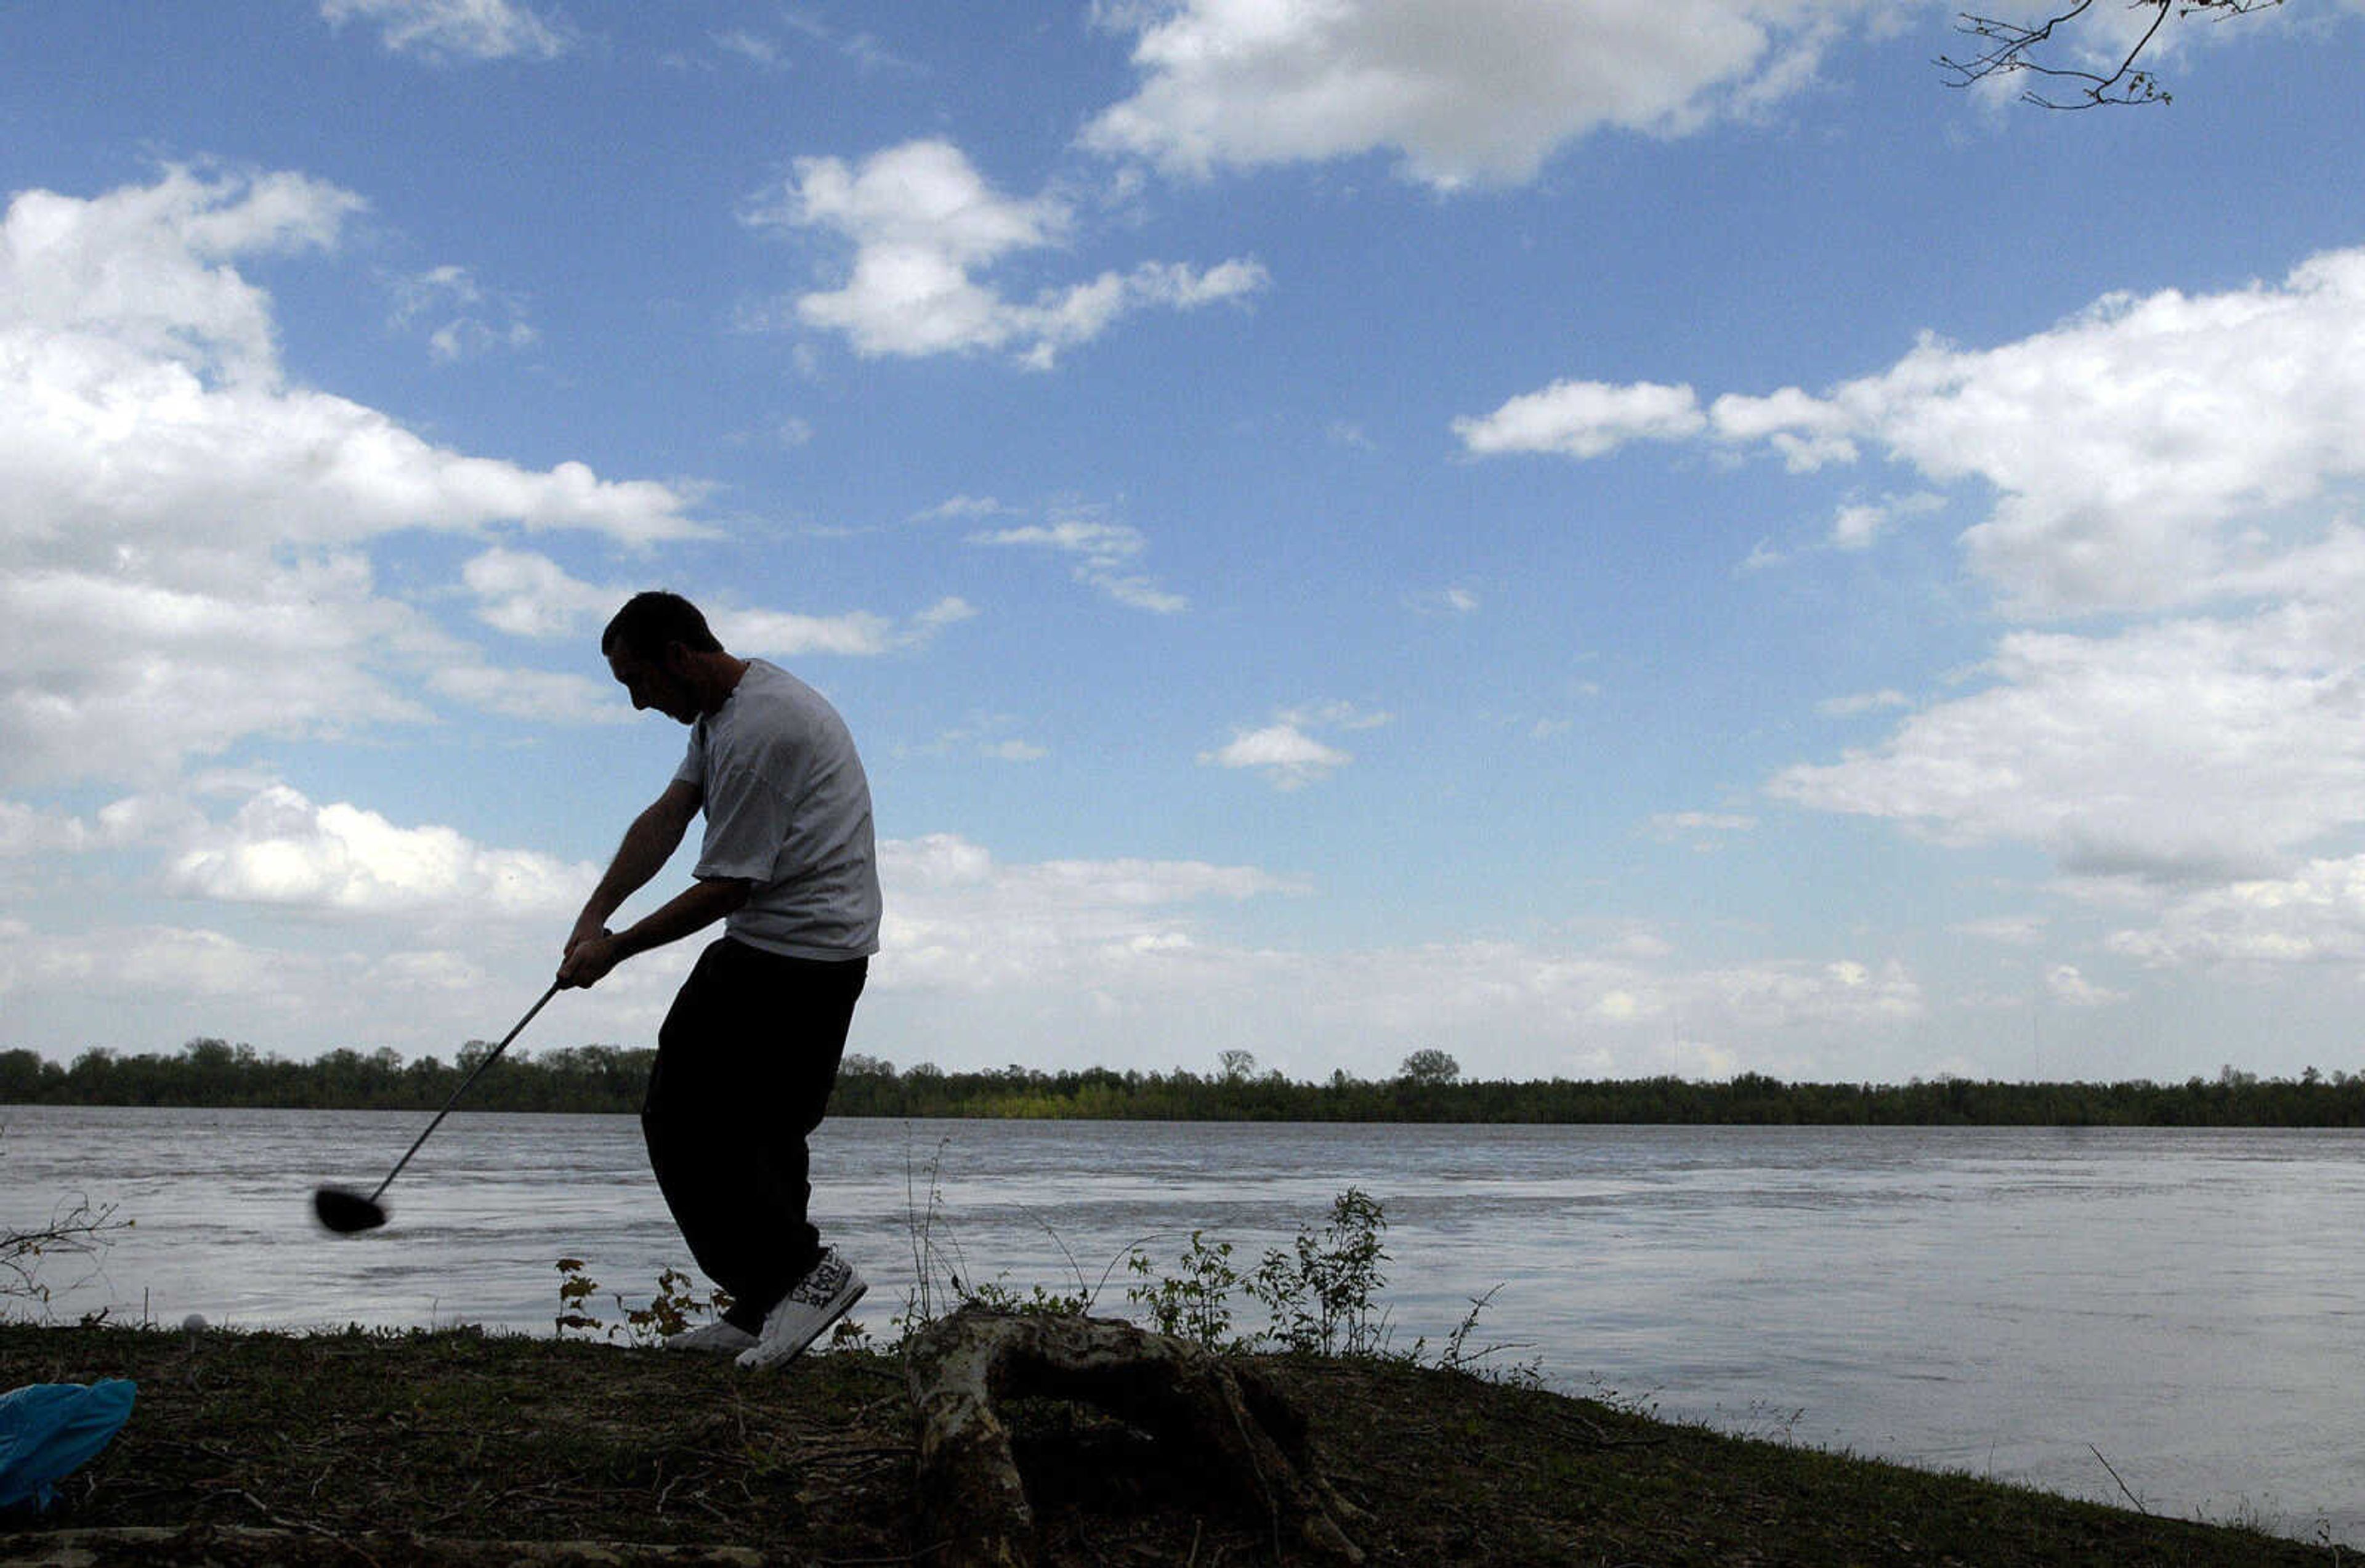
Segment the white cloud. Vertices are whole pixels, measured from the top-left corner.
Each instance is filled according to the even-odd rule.
[[[1334,700],[1304,705],[1281,711],[1277,716],[1279,722],[1292,726],[1340,728],[1351,731],[1375,730],[1393,722],[1394,715],[1386,711],[1368,711],[1351,701]]]
[[[1073,558],[1075,579],[1094,587],[1120,603],[1154,613],[1177,614],[1188,609],[1188,599],[1163,588],[1152,578],[1131,568],[1148,548],[1147,537],[1131,525],[1110,522],[1085,513],[1070,513],[1052,522],[983,532],[970,535],[968,542],[977,545],[1041,549]]]
[[[953,143],[926,139],[883,150],[855,166],[836,158],[801,158],[789,180],[750,204],[745,220],[760,228],[825,230],[854,245],[854,257],[841,286],[798,296],[786,316],[805,327],[842,333],[863,356],[921,357],[942,353],[1007,350],[1029,368],[1048,369],[1061,352],[1095,339],[1121,318],[1145,308],[1189,309],[1252,297],[1271,281],[1260,263],[1235,258],[1201,271],[1177,263],[1142,262],[1127,272],[1107,271],[1086,282],[1040,290],[1028,301],[1014,300],[976,274],[1002,262],[1065,242],[1074,230],[1074,212],[1055,195],[1019,199],[995,192]],[[761,312],[750,320],[758,327],[786,324]]]
[[[1406,596],[1405,603],[1414,613],[1425,616],[1465,616],[1475,612],[1481,606],[1482,599],[1474,588],[1456,584],[1441,589],[1416,592]]]
[[[2112,951],[2154,966],[2205,966],[2255,973],[2301,964],[2354,965],[2365,959],[2365,857],[2310,859],[2286,876],[2250,879],[2190,891],[2169,902],[2152,925],[2114,931],[2107,943]]]
[[[1941,497],[1923,492],[1906,496],[1889,496],[1876,502],[1858,502],[1843,506],[1835,516],[1829,542],[1835,550],[1858,551],[1869,549],[1899,522],[1940,510],[1946,504]]]
[[[1963,349],[1926,338],[1893,367],[1813,396],[1792,386],[1765,397],[1723,395],[1701,414],[1690,388],[1561,382],[1454,426],[1473,452],[1554,452],[1598,457],[1629,439],[1708,437],[1725,443],[1768,443],[1796,470],[1855,461],[1867,441],[1938,484],[1979,480],[1997,497],[1989,515],[1961,536],[1968,563],[2022,614],[2170,610],[2262,589],[2291,562],[2280,520],[2365,476],[2365,248],[2315,255],[2283,278],[2211,295],[2113,295],[2051,330],[1992,349]],[[1883,519],[1863,513],[1834,530],[1844,545]]]
[[[975,608],[958,597],[947,597],[929,608],[899,621],[864,610],[827,618],[766,610],[723,610],[709,614],[710,625],[723,644],[737,655],[784,657],[818,654],[869,657],[925,645],[944,630],[975,616]]]
[[[1952,924],[1947,929],[1955,934],[2009,946],[2034,947],[2043,940],[2049,924],[2046,916],[2032,913],[2018,913],[1978,918]]]
[[[2075,965],[2057,964],[2047,969],[2046,976],[2046,991],[2054,1002],[2071,1006],[2088,1008],[2115,1004],[2127,999],[2126,992],[2100,985],[2087,978]]]
[[[636,590],[582,582],[544,554],[496,547],[473,557],[463,568],[463,584],[478,599],[477,615],[486,623],[513,635],[535,639],[588,636],[590,626],[602,623]],[[813,654],[871,656],[923,646],[949,626],[974,617],[976,609],[958,597],[948,597],[902,620],[863,610],[826,617],[760,609],[723,609],[709,613],[710,625],[725,646],[743,655],[788,657]],[[449,669],[438,673],[438,687],[454,695],[483,694],[492,711],[529,716],[546,705],[572,715],[580,712],[577,685],[583,678],[482,669]],[[582,690],[599,693],[600,709],[609,708],[605,681],[582,681]]]
[[[592,532],[632,546],[701,533],[684,493],[652,482],[603,482],[577,462],[540,471],[432,446],[371,409],[286,382],[278,360],[271,299],[236,269],[245,258],[333,249],[360,198],[297,174],[200,174],[171,168],[151,184],[84,199],[39,190],[17,194],[0,222],[0,488],[10,499],[0,512],[0,778],[152,781],[252,734],[315,735],[422,720],[428,712],[399,681],[425,663],[464,671],[474,662],[405,605],[380,596],[365,548],[384,536],[422,530],[471,533],[497,525]],[[533,604],[519,587],[505,612],[524,618]]]
[[[766,71],[779,70],[785,66],[781,46],[778,41],[744,28],[730,28],[711,33],[710,37],[717,48]]]
[[[1020,510],[1005,504],[992,497],[975,497],[964,494],[954,496],[915,515],[915,521],[935,521],[963,520],[1014,514]]]
[[[427,711],[385,678],[379,644],[404,633],[410,617],[401,607],[370,597],[366,566],[348,557],[309,569],[259,571],[232,596],[116,580],[92,574],[0,570],[0,778],[47,782],[119,779],[152,782],[173,775],[187,756],[218,754],[242,736],[317,734],[376,724],[420,722]]]
[[[1797,473],[1881,454],[1928,484],[1978,494],[1985,514],[1960,536],[1964,560],[2010,618],[2118,615],[2113,630],[2005,634],[1974,691],[1916,709],[1881,745],[1777,773],[1770,793],[1813,808],[1889,818],[1951,844],[2021,842],[2046,849],[2071,878],[2189,888],[2279,875],[2329,835],[2365,820],[2365,532],[2343,518],[2365,476],[2365,249],[2319,253],[2283,277],[2210,294],[2112,295],[2053,328],[2001,346],[1967,349],[1925,338],[1893,365],[1829,389],[1699,398],[1689,387],[1560,381],[1456,426],[1470,451],[1601,455],[1633,439],[1765,447]],[[1843,550],[1867,546],[1902,518],[1935,510],[1941,496],[1918,487],[1841,511],[1829,542]],[[1823,706],[1836,715],[1903,701],[1879,693]]]
[[[2242,621],[2181,620],[2098,636],[2020,632],[2006,637],[1988,668],[1992,685],[1915,712],[1888,740],[1828,765],[1796,765],[1769,784],[1773,795],[1820,809],[1895,818],[1952,843],[2021,841],[2046,848],[2071,872],[2173,881],[2256,875],[2324,834],[2365,818],[2365,617],[2351,609],[2283,606]]]
[[[880,873],[888,913],[881,941],[893,956],[881,960],[880,980],[895,987],[971,992],[1110,983],[1142,953],[1177,953],[1192,945],[1199,925],[1188,910],[1209,900],[1231,902],[1302,889],[1254,868],[1202,862],[1131,859],[1003,863],[982,846],[955,834],[881,843]]]
[[[1821,52],[1843,25],[1877,11],[1854,0],[1661,0],[1653,5],[1570,5],[1562,0],[1320,0],[1287,6],[1245,5],[1234,0],[1182,0],[1182,4],[1102,8],[1103,23],[1138,35],[1133,60],[1143,80],[1134,95],[1099,115],[1085,130],[1086,144],[1106,153],[1140,155],[1182,174],[1394,151],[1407,177],[1440,189],[1528,181],[1556,150],[1609,127],[1676,135],[1721,117],[1752,114],[1810,82]]]
[[[874,1047],[897,1055],[889,1029],[906,1030],[923,1056],[958,1062],[1103,1063],[1110,1027],[1123,1026],[1139,1062],[1204,1059],[1215,1040],[1247,1038],[1271,1047],[1272,1017],[1292,1020],[1285,1071],[1317,1079],[1340,1064],[1362,1074],[1390,1070],[1408,1048],[1442,1040],[1482,1043],[1456,1052],[1473,1073],[1597,1075],[1731,1070],[1743,1058],[1776,1070],[1813,1071],[1835,1031],[1861,1044],[1911,1026],[1927,1014],[1919,982],[1893,960],[1772,958],[1694,968],[1657,937],[1627,937],[1593,949],[1481,940],[1316,953],[1241,946],[1220,928],[1226,911],[1275,896],[1309,895],[1313,890],[1251,867],[1152,859],[1007,863],[970,839],[940,834],[881,844],[881,872],[889,910],[884,950],[872,969]]]
[[[462,583],[477,599],[477,618],[492,627],[516,636],[539,639],[570,636],[589,618],[616,610],[628,595],[577,579],[544,554],[495,547],[472,557],[463,567]]]
[[[408,528],[465,531],[506,521],[532,529],[586,529],[636,544],[698,534],[682,495],[653,482],[602,482],[578,462],[539,472],[433,447],[376,411],[325,393],[283,385],[268,300],[230,264],[236,256],[331,246],[358,198],[301,175],[225,176],[208,181],[175,169],[154,184],[85,200],[37,191],[17,194],[0,225],[0,476],[12,500],[0,523],[0,547],[40,546],[54,563],[120,566],[127,547],[161,559],[238,549],[319,548]]]
[[[443,825],[400,827],[374,812],[343,802],[318,805],[289,787],[275,784],[252,795],[226,824],[204,831],[171,859],[163,876],[167,889],[179,896],[360,914],[430,915],[447,920],[557,921],[575,912],[597,879],[598,868],[586,863],[566,864],[540,852],[488,848]]]
[[[0,228],[0,331],[6,331],[12,358],[87,340],[89,352],[112,347],[118,364],[165,361],[239,382],[276,375],[270,299],[228,264],[233,258],[331,249],[339,241],[344,223],[366,206],[357,196],[302,174],[286,173],[207,179],[176,166],[150,186],[126,187],[90,200],[37,189],[15,193]],[[14,371],[29,381],[38,365]]]
[[[1020,764],[1037,762],[1048,755],[1048,748],[1011,733],[1019,722],[1011,714],[978,713],[966,724],[942,731],[933,742],[918,750],[930,756],[973,755],[995,761]]]
[[[476,711],[545,725],[618,725],[631,722],[635,715],[615,683],[608,678],[464,662],[446,665],[432,671],[427,681],[433,691]]]
[[[434,61],[489,61],[511,58],[554,59],[567,48],[566,36],[556,24],[510,0],[320,0],[320,15],[333,27],[355,20],[377,24],[386,49]]]
[[[17,980],[79,987],[101,985],[118,999],[123,993],[162,995],[184,1006],[190,997],[215,998],[250,995],[268,989],[275,979],[271,955],[213,930],[145,925],[110,931],[102,944],[35,936],[15,968]],[[10,989],[10,975],[0,970],[0,994]]]
[[[1646,383],[1620,386],[1597,381],[1556,381],[1541,391],[1513,397],[1483,419],[1457,418],[1452,428],[1469,452],[1480,456],[1517,453],[1557,453],[1587,459],[1602,456],[1632,440],[1679,440],[1701,433],[1709,423],[1690,386],[1667,386]]]
[[[1653,838],[1671,843],[1682,842],[1696,850],[1706,851],[1720,847],[1724,835],[1753,832],[1758,821],[1746,813],[1687,811],[1655,813],[1647,820],[1647,830]]]
[[[1312,738],[1294,722],[1279,722],[1263,727],[1236,732],[1232,739],[1220,748],[1199,755],[1201,764],[1261,771],[1278,790],[1292,790],[1320,780],[1352,760],[1352,755]]]
[[[8,801],[0,801],[0,858],[94,852],[151,842],[190,824],[195,819],[193,810],[185,801],[168,796],[129,796],[110,803],[88,817]]]
[[[1850,717],[1876,711],[1913,706],[1910,698],[1893,689],[1883,689],[1873,692],[1856,693],[1826,700],[1817,704],[1817,712],[1831,717]]]
[[[501,348],[523,348],[538,341],[538,333],[524,319],[522,307],[515,298],[491,294],[478,285],[466,268],[448,264],[390,281],[395,305],[392,325],[400,331],[426,330],[432,356],[443,364]]]

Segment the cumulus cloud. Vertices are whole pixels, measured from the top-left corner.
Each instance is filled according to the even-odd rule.
[[[1144,954],[1181,952],[1199,938],[1195,906],[1303,891],[1302,886],[1251,867],[1133,858],[1013,863],[1000,860],[986,847],[958,834],[942,834],[880,844],[880,873],[888,911],[881,941],[895,954],[889,970],[896,986],[957,990],[1032,989],[1066,980],[1105,984],[1109,969]]]
[[[1655,813],[1649,818],[1645,827],[1652,837],[1669,843],[1685,843],[1695,850],[1705,851],[1720,848],[1725,835],[1752,832],[1758,823],[1754,816],[1741,812],[1687,811]]]
[[[1197,1060],[1225,1038],[1271,1041],[1271,1017],[1293,1020],[1291,1072],[1318,1078],[1339,1064],[1364,1073],[1392,1067],[1407,1048],[1441,1039],[1487,1041],[1488,1056],[1460,1052],[1472,1071],[1564,1071],[1576,1076],[1717,1068],[1744,1060],[1785,1070],[1812,1069],[1827,1030],[1874,1037],[1911,1026],[1927,1014],[1920,983],[1897,962],[1874,958],[1765,958],[1693,968],[1665,941],[1631,935],[1588,947],[1478,940],[1311,953],[1243,945],[1225,931],[1227,913],[1269,899],[1312,896],[1315,889],[1255,867],[1138,859],[1009,862],[965,836],[940,834],[881,844],[888,925],[872,981],[882,1014],[961,1020],[944,1047],[958,1061],[997,1061],[1016,1051],[1032,1063],[1106,1058],[1093,1043],[1120,1022],[1148,1060]]]
[[[2353,965],[2365,958],[2365,857],[2309,859],[2284,876],[2239,880],[2224,886],[2193,890],[2168,902],[2152,924],[2116,930],[2106,944],[2112,951],[2152,966],[2198,966],[2254,974],[2300,964]]]
[[[2048,918],[2035,913],[2014,913],[1979,918],[1956,924],[1947,928],[1955,934],[2012,947],[2030,947],[2041,943],[2049,925]]]
[[[544,554],[496,546],[473,557],[462,568],[463,586],[477,599],[477,619],[514,636],[542,640],[586,635],[624,603],[636,588],[586,583]],[[975,608],[958,597],[951,596],[902,619],[863,610],[825,617],[759,608],[713,607],[707,610],[710,626],[725,646],[737,653],[779,657],[821,654],[869,657],[924,646],[945,630],[977,615]],[[438,676],[440,685],[450,691],[510,678],[506,672],[445,672]],[[548,677],[537,684],[536,700],[546,697],[567,708],[560,677]],[[496,711],[519,711],[510,705]]]
[[[1945,498],[1923,491],[1911,495],[1885,497],[1879,500],[1853,502],[1842,507],[1836,514],[1828,542],[1835,549],[1849,551],[1868,550],[1899,523],[1943,509]]]
[[[1425,616],[1466,616],[1474,613],[1481,607],[1482,599],[1476,588],[1457,584],[1440,589],[1414,592],[1405,596],[1405,605],[1415,613]]]
[[[546,555],[496,546],[466,561],[461,573],[464,585],[477,600],[477,615],[485,623],[512,635],[537,640],[573,635],[589,617],[611,612],[629,596],[576,578]]]
[[[2260,589],[2288,560],[2290,542],[2271,526],[2285,513],[2365,478],[2365,430],[2354,414],[2365,398],[2365,249],[2321,253],[2283,277],[2214,294],[2111,295],[2055,328],[1999,347],[1972,350],[1925,338],[1892,367],[1814,395],[1792,386],[1765,396],[1724,394],[1703,407],[1690,387],[1561,381],[1454,427],[1473,454],[1552,453],[1596,458],[1636,438],[1767,445],[1797,471],[1857,461],[1867,443],[1940,485],[1978,481],[1996,498],[1990,514],[1961,536],[1967,561],[2017,613],[2045,615],[2171,610]],[[1843,515],[1834,542],[1866,543],[1889,516]],[[1935,504],[1917,492],[1912,510]]]
[[[1530,180],[1555,151],[1604,128],[1679,135],[1720,118],[1753,113],[1811,82],[1821,51],[1843,28],[1878,10],[1857,0],[1669,0],[1645,6],[1575,6],[1556,0],[1337,0],[1280,7],[1186,0],[1178,4],[1104,7],[1104,23],[1134,35],[1139,89],[1086,127],[1086,144],[1106,153],[1145,157],[1179,173],[1340,158],[1383,150],[1396,153],[1404,176],[1438,189]]]
[[[1071,559],[1075,579],[1096,588],[1122,605],[1160,614],[1178,614],[1188,608],[1188,599],[1166,589],[1135,566],[1148,548],[1148,539],[1138,529],[1084,513],[1072,513],[1046,523],[981,532],[968,536],[970,544],[1042,550]]]
[[[1844,718],[1889,709],[1912,707],[1911,700],[1895,689],[1885,688],[1876,691],[1855,693],[1825,700],[1817,704],[1817,711],[1828,717]]]
[[[0,778],[21,784],[118,779],[151,784],[174,775],[187,757],[217,755],[244,736],[323,734],[372,724],[420,722],[428,711],[386,677],[384,642],[399,634],[411,617],[400,607],[371,597],[365,566],[348,557],[306,568],[259,571],[234,592],[190,591],[76,572],[0,570]]]
[[[8,801],[0,801],[0,857],[80,854],[151,842],[195,821],[194,809],[181,799],[163,796],[130,796],[112,802],[87,816]]]
[[[1633,440],[1678,440],[1699,434],[1709,424],[1692,387],[1645,383],[1621,386],[1599,382],[1563,380],[1536,392],[1512,397],[1486,417],[1456,419],[1452,427],[1467,450],[1477,456],[1519,453],[1556,453],[1581,458],[1601,457]]]
[[[424,332],[433,359],[445,363],[501,348],[524,348],[539,340],[537,330],[525,319],[520,301],[486,290],[464,266],[445,265],[391,280],[390,287],[395,303],[392,325],[398,330]]]
[[[1028,368],[1049,369],[1060,353],[1097,338],[1123,317],[1149,308],[1191,310],[1216,302],[1243,300],[1265,288],[1271,280],[1261,263],[1236,258],[1202,270],[1180,263],[1149,262],[1015,300],[980,274],[1013,258],[1061,244],[1072,237],[1077,220],[1069,204],[1052,193],[1020,198],[994,191],[957,145],[925,139],[880,151],[856,165],[828,156],[799,159],[783,185],[761,194],[748,206],[745,220],[761,229],[824,232],[853,245],[853,257],[841,286],[800,295],[781,312],[755,314],[753,326],[797,325],[843,334],[860,355],[913,357],[981,351],[1007,351]]]
[[[2057,963],[2046,972],[2046,993],[2056,1002],[2074,1007],[2090,1008],[2112,1005],[2127,1000],[2127,992],[2098,984],[2085,976],[2077,966]]]
[[[1352,760],[1353,755],[1314,739],[1294,723],[1281,722],[1238,732],[1225,745],[1199,755],[1199,762],[1236,769],[1251,769],[1263,772],[1278,790],[1292,790],[1320,780]]]
[[[1935,511],[1945,491],[1976,498],[1984,512],[1959,536],[1963,560],[2008,620],[2116,616],[2107,630],[2008,630],[1965,692],[1917,706],[1881,744],[1777,772],[1771,794],[1815,809],[1889,818],[1948,844],[2021,842],[2046,849],[2070,878],[2151,888],[2149,896],[2280,877],[2332,834],[2365,820],[2365,750],[2356,721],[2365,683],[2365,532],[2348,520],[2365,467],[2365,249],[2319,253],[2281,277],[2207,294],[2111,295],[2047,330],[1992,347],[1965,347],[1925,337],[1895,364],[1814,394],[1798,387],[1704,398],[1689,387],[1560,381],[1455,426],[1469,452],[1598,457],[1637,440],[1762,449],[1799,474],[1883,457],[1923,483],[1841,510],[1828,542],[1841,550],[1872,549],[1903,519]],[[1899,692],[1826,703],[1829,714],[1913,704]],[[2190,930],[2162,927],[2147,952],[2204,952]]]
[[[1334,702],[1282,711],[1265,726],[1238,728],[1227,745],[1198,755],[1201,765],[1261,772],[1277,790],[1291,791],[1320,781],[1353,760],[1352,754],[1317,738],[1310,731],[1318,728],[1372,730],[1390,722],[1390,714],[1366,712],[1349,703]]]
[[[1915,712],[1887,740],[1831,763],[1792,766],[1770,781],[1773,795],[1818,809],[1893,818],[1950,843],[2019,841],[2045,847],[2071,873],[2174,883],[2260,875],[2320,835],[2365,817],[2365,619],[2345,608],[2282,606],[2240,621],[2185,619],[2102,636],[2019,632],[2007,636],[1987,668],[1990,685]]]
[[[640,544],[699,534],[682,494],[649,481],[606,482],[573,461],[542,472],[433,446],[376,411],[329,394],[285,384],[268,297],[235,270],[239,257],[333,247],[360,198],[320,182],[289,174],[208,177],[175,168],[152,184],[84,199],[38,190],[16,195],[0,224],[0,471],[13,501],[0,523],[0,545],[45,547],[58,559],[118,565],[126,546],[159,554],[335,545],[401,529],[474,530],[497,521],[535,529],[580,529]]]
[[[138,925],[110,931],[102,942],[27,934],[9,944],[14,950],[0,964],[0,994],[50,987],[79,989],[100,987],[118,1004],[125,996],[163,996],[185,1007],[189,998],[249,997],[267,991],[278,978],[271,955],[216,931],[176,926]]]
[[[635,713],[622,698],[622,689],[609,678],[470,662],[441,665],[429,675],[428,684],[434,692],[478,711],[541,724],[610,725],[630,723]]]
[[[168,170],[151,183],[84,198],[36,190],[16,194],[0,221],[0,778],[150,782],[251,735],[315,735],[424,720],[428,711],[409,684],[426,665],[445,670],[447,692],[466,687],[476,660],[378,588],[368,548],[382,537],[422,530],[470,534],[498,527],[587,533],[637,546],[708,532],[688,515],[689,495],[654,482],[601,480],[579,462],[537,470],[435,446],[364,405],[289,383],[279,362],[271,297],[238,271],[247,258],[333,251],[362,203],[353,194],[301,174]],[[478,558],[476,588],[493,613],[521,626],[564,611],[566,581],[531,582],[532,557],[497,551]]]
[[[344,802],[317,804],[286,785],[274,785],[252,794],[226,823],[201,832],[169,862],[164,885],[177,896],[359,914],[427,914],[453,920],[558,920],[577,909],[597,879],[598,868],[587,863],[566,864],[540,852],[487,847],[441,825],[400,826],[374,812]]]
[[[509,0],[320,0],[320,14],[333,28],[353,20],[375,24],[387,50],[440,62],[484,62],[512,58],[551,60],[566,50],[566,36],[558,24]]]
[[[925,610],[900,620],[862,610],[827,618],[767,610],[723,610],[709,614],[710,625],[725,646],[740,655],[783,657],[819,654],[869,656],[924,646],[947,629],[976,616],[976,609],[961,598],[949,596]]]

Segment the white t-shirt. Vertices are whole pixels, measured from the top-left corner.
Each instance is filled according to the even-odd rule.
[[[706,824],[696,877],[745,879],[753,884],[747,902],[726,918],[726,935],[761,949],[794,958],[843,961],[878,952],[881,902],[877,876],[872,810],[866,775],[845,722],[824,698],[795,677],[762,660],[754,660],[719,711],[692,724],[688,752],[675,778],[699,787]]]

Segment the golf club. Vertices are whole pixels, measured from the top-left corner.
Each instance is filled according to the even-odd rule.
[[[314,1208],[319,1223],[333,1233],[349,1234],[383,1226],[387,1216],[378,1199],[478,1077],[494,1063],[562,985],[555,980],[550,987],[462,1082],[427,1126],[372,1193],[365,1197],[349,1189],[323,1185],[314,1192]]]

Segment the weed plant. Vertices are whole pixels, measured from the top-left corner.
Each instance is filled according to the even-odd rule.
[[[831,1336],[832,1347],[899,1350],[911,1335],[964,1305],[1021,1315],[1081,1316],[1092,1314],[1119,1267],[1133,1279],[1124,1294],[1156,1330],[1222,1353],[1387,1359],[1485,1375],[1533,1387],[1541,1383],[1540,1361],[1502,1368],[1484,1365],[1499,1353],[1527,1347],[1470,1342],[1495,1289],[1470,1299],[1469,1311],[1433,1357],[1424,1338],[1397,1351],[1382,1294],[1387,1283],[1386,1216],[1379,1200],[1353,1186],[1337,1195],[1319,1228],[1300,1228],[1290,1247],[1271,1249],[1249,1270],[1235,1265],[1235,1245],[1195,1229],[1170,1273],[1138,1241],[1093,1282],[1062,1244],[1074,1286],[1054,1290],[1038,1282],[1024,1292],[1000,1280],[978,1279],[944,1214],[940,1145],[934,1159],[907,1175],[914,1279],[884,1348],[851,1318],[841,1320]],[[593,1302],[602,1292],[582,1259],[561,1258],[557,1331],[649,1346],[729,1309],[729,1297],[717,1289],[699,1296],[684,1271],[665,1268],[651,1300],[639,1306],[611,1292],[622,1320],[614,1323],[593,1315]],[[1235,1303],[1243,1295],[1265,1310],[1264,1327],[1244,1332],[1236,1327]]]

